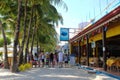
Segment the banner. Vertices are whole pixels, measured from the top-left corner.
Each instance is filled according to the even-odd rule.
[[[68,41],[69,39],[69,28],[61,28],[60,31],[60,41]]]

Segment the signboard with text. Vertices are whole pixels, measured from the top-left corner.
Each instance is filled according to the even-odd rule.
[[[68,41],[69,39],[69,28],[61,28],[60,31],[60,41]]]

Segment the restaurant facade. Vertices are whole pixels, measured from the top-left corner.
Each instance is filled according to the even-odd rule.
[[[75,54],[77,59],[76,62],[82,65],[92,66],[95,67],[99,67],[104,68],[102,69],[106,71],[109,70],[120,70],[120,6],[119,6],[113,10],[109,13],[104,16],[100,19],[80,32],[71,39],[69,40],[70,48],[70,53],[71,53]]]

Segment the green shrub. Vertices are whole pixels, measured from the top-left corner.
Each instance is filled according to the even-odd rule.
[[[18,71],[25,71],[25,68],[23,63],[22,65],[20,65],[18,69],[20,70]]]
[[[29,63],[24,64],[20,65],[18,69],[20,70],[18,71],[24,71],[32,68],[32,65]]]
[[[24,65],[25,69],[28,69],[32,68],[32,65],[29,63],[27,63]]]

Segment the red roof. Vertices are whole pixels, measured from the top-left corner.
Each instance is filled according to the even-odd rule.
[[[86,34],[90,31],[93,31],[93,29],[101,27],[104,25],[105,25],[111,21],[111,19],[114,20],[112,18],[116,16],[119,16],[120,18],[120,6],[119,6],[106,15],[93,24],[85,29],[81,32],[79,33],[71,39],[69,41],[71,42],[76,40],[80,38],[79,37]],[[116,18],[114,18],[114,19],[115,19]]]

